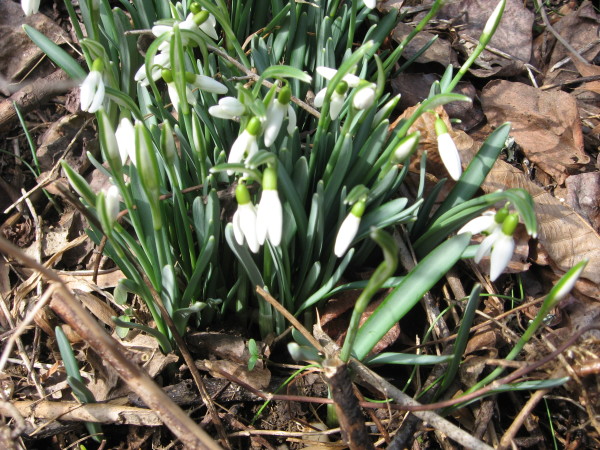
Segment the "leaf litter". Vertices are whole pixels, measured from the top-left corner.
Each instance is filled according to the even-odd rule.
[[[573,294],[559,305],[541,337],[555,340],[598,320],[600,316],[600,215],[597,155],[600,142],[599,69],[598,15],[590,2],[559,2],[560,9],[552,17],[552,26],[588,63],[582,63],[554,37],[550,29],[536,35],[533,10],[517,0],[509,0],[499,29],[461,89],[474,100],[473,105],[449,105],[439,111],[458,144],[464,168],[490,130],[508,120],[512,123],[513,152],[500,159],[481,188],[486,192],[515,187],[524,188],[533,196],[539,223],[539,235],[536,241],[521,240],[510,267],[519,272],[530,266],[524,278],[524,304],[534,304],[563,273],[584,257],[590,260]],[[42,261],[47,267],[64,270],[61,274],[91,313],[110,330],[114,329],[111,317],[119,312],[110,292],[123,275],[107,266],[94,275],[92,248],[73,218],[78,212],[49,213],[41,196],[34,200],[44,220],[41,230],[44,241],[32,243],[32,257],[42,248]],[[405,56],[410,57],[431,37],[439,37],[410,70],[391,80],[392,89],[404,95],[397,115],[422,100],[448,64],[455,66],[471,52],[494,3],[478,0],[448,2],[417,46],[408,46]],[[593,334],[584,342],[574,347],[564,363],[576,370],[591,369],[563,389],[567,400],[556,400],[554,424],[562,442],[572,448],[583,445],[597,448],[600,430],[596,421],[599,394],[596,383],[600,370],[592,368],[597,361],[598,336]],[[505,279],[500,293],[492,289],[484,304],[483,315],[474,324],[480,327],[470,339],[460,377],[466,387],[474,383],[489,362],[495,360],[536,311],[511,307],[492,295],[514,293],[519,287]],[[86,126],[69,161],[99,189],[108,181],[86,166],[85,146],[93,145],[94,130],[79,115],[68,115],[67,97],[58,97],[57,102],[66,104],[64,111],[42,104],[27,116],[29,123],[38,125],[38,155],[48,171],[55,167],[65,145],[75,137],[78,126]],[[21,35],[19,4],[12,2],[0,2],[0,23],[5,43],[0,63],[3,96],[7,97],[42,54]],[[0,327],[9,333],[12,320],[22,318],[41,283],[40,276],[8,259],[0,262],[0,290],[6,306],[0,313]],[[35,319],[37,328],[32,339],[36,371],[56,400],[70,399],[64,373],[52,353],[53,328],[57,320],[46,307]],[[222,371],[243,374],[243,380],[261,390],[270,386],[271,374],[260,359],[259,372],[247,371],[248,351],[245,339],[233,336],[225,329],[226,350],[210,347],[212,355],[198,364],[217,379]],[[128,393],[114,372],[72,331],[70,336],[83,367],[82,372],[97,400],[119,400],[125,414]],[[184,367],[173,377],[177,355],[161,353],[155,340],[132,330],[123,341],[129,357],[147,369],[151,376],[167,379],[175,386],[188,375]],[[428,171],[430,177],[441,178],[444,173],[436,151],[433,122],[427,113],[416,123],[428,151]],[[35,227],[22,208],[16,225],[3,216],[3,233],[13,241],[24,243]],[[413,14],[389,36],[397,42],[405,37],[420,17],[417,9],[398,1],[381,3],[380,8],[401,7]],[[23,168],[5,154],[0,157],[3,182],[9,183],[29,178],[29,189],[37,180],[23,174]],[[61,44],[70,41],[66,33],[44,14],[26,20]],[[17,365],[7,373],[9,381],[21,388],[13,399],[23,401],[36,396]],[[414,324],[401,324],[388,345],[404,345],[413,340]],[[9,142],[18,142],[24,155],[28,151],[19,127],[13,122],[4,135],[5,151]],[[542,433],[540,426],[526,423],[526,432],[514,437],[513,444],[524,449],[536,433]],[[275,406],[263,423],[275,420],[271,427],[286,427],[282,419],[291,420],[290,412]],[[548,350],[541,343],[525,349],[525,359],[535,359]],[[588,436],[583,438],[574,425],[589,420]],[[47,76],[53,69],[43,66],[27,80]],[[69,261],[64,257],[75,248],[90,246]],[[340,320],[342,313],[329,309],[326,321]],[[269,358],[270,345],[261,344],[261,357]],[[589,416],[582,415],[568,403],[581,404]],[[486,322],[490,316],[502,321],[500,328]],[[67,436],[72,430],[62,427],[55,432]],[[132,427],[127,438],[134,442],[136,432]],[[229,406],[242,411],[244,402]],[[36,424],[51,428],[47,419]],[[192,388],[185,396],[198,395]],[[485,259],[479,270],[486,272]],[[149,419],[141,424],[157,425]],[[463,123],[450,126],[456,118]],[[537,442],[551,442],[542,436]],[[509,419],[500,418],[507,428]],[[55,228],[61,220],[66,227]]]

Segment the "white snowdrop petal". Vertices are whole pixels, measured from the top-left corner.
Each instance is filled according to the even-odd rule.
[[[473,219],[463,226],[462,228],[458,230],[457,234],[461,234],[469,232],[473,235],[482,233],[484,231],[489,231],[491,232],[490,228],[495,224],[495,214],[491,212],[486,212],[479,216]]]
[[[462,173],[462,168],[459,154],[455,144],[451,137],[448,133],[444,133],[438,136],[438,151],[441,159],[449,174],[454,180],[458,180]]]
[[[480,262],[482,258],[489,255],[494,244],[494,243],[501,233],[500,229],[497,230],[491,234],[492,235],[487,236],[479,246],[475,255],[474,260],[477,264]]]
[[[205,91],[222,95],[228,93],[228,88],[224,85],[216,80],[208,76],[202,75],[196,75],[196,79],[194,85]]]
[[[503,272],[511,260],[515,248],[515,244],[512,236],[509,236],[501,232],[497,239],[495,241],[491,252],[490,271],[490,277],[491,281],[495,281]]]
[[[297,126],[297,117],[294,109],[291,104],[287,104],[287,115],[288,117],[287,132],[290,136],[291,135],[293,134]]]
[[[313,101],[313,105],[317,108],[319,108],[323,106],[324,101],[326,94],[327,89],[325,88],[319,91],[315,96],[314,100]]]
[[[342,257],[346,252],[350,246],[355,237],[359,227],[360,223],[360,219],[350,212],[343,222],[339,230],[337,235],[336,240],[334,247],[334,254],[338,257]]]

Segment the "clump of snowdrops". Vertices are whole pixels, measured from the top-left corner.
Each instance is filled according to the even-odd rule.
[[[399,99],[386,92],[386,82],[393,74],[405,45],[435,14],[443,3],[437,0],[411,36],[392,52],[379,48],[399,20],[397,10],[382,15],[371,9],[375,2],[254,2],[249,0],[172,2],[133,0],[111,10],[107,0],[81,0],[79,17],[69,1],[65,1],[89,70],[84,70],[74,59],[35,30],[26,26],[27,34],[73,78],[81,81],[81,108],[97,115],[101,156],[89,154],[90,161],[111,179],[111,187],[94,193],[83,177],[65,164],[64,171],[91,216],[89,235],[98,244],[106,240],[104,250],[125,274],[114,294],[115,301],[124,305],[119,327],[138,327],[158,337],[164,350],[170,349],[172,335],[155,301],[158,295],[181,334],[190,326],[201,327],[219,316],[257,324],[262,336],[286,331],[286,319],[255,293],[255,286],[264,287],[290,311],[311,324],[315,307],[340,290],[363,287],[341,356],[364,359],[381,337],[419,301],[460,259],[491,255],[491,278],[496,280],[508,263],[514,247],[512,235],[518,223],[523,223],[531,236],[537,235],[531,197],[518,188],[477,197],[477,190],[502,149],[511,129],[508,123],[495,130],[465,169],[449,133],[449,124],[436,115],[436,108],[449,102],[470,100],[451,92],[495,32],[506,2],[501,1],[484,29],[475,53],[455,75],[451,66],[417,110],[390,132],[390,118]],[[444,181],[424,197],[425,157],[421,161],[421,185],[416,199],[397,195],[420,140],[419,132],[410,132],[411,125],[423,114],[435,115],[440,157],[455,185],[439,207],[433,208]],[[403,224],[420,262],[405,276],[396,278],[397,249],[388,231]],[[381,248],[385,259],[368,282],[338,285],[349,265],[359,266]],[[380,286],[394,288],[360,329],[357,319]],[[128,301],[133,293],[144,300],[155,324],[136,323]],[[472,233],[487,235],[481,246],[470,246]],[[142,53],[137,47],[140,34],[149,44]]]

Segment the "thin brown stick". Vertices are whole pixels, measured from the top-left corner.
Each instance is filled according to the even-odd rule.
[[[559,42],[571,53],[573,57],[585,64],[589,63],[554,29],[547,16],[543,3],[538,0],[534,0],[535,7],[540,13],[543,22],[546,27],[557,40]]]
[[[51,304],[52,309],[82,337],[98,355],[114,368],[119,375],[144,402],[151,409],[155,410],[159,417],[184,444],[190,448],[209,449],[219,449],[218,444],[169,398],[167,394],[154,383],[147,373],[127,357],[127,352],[120,343],[110,336],[106,332],[75,298],[58,275],[51,270],[39,264],[27,256],[18,248],[0,236],[0,252],[11,255],[18,260],[37,271],[54,285],[54,294]]]
[[[325,349],[313,336],[293,315],[274,298],[260,286],[256,286],[256,290],[260,295],[289,321],[311,344],[316,350],[325,355],[326,353]]]

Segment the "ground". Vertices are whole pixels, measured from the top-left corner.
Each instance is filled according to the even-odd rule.
[[[486,293],[474,322],[455,386],[445,398],[425,394],[417,398],[424,404],[450,399],[472,385],[495,365],[507,364],[510,371],[524,369],[522,381],[570,377],[570,381],[557,389],[515,391],[489,397],[452,412],[441,425],[408,419],[405,411],[382,407],[358,411],[377,447],[454,448],[458,445],[447,425],[453,423],[491,446],[501,448],[600,448],[599,397],[600,333],[586,328],[598,324],[600,267],[600,177],[597,160],[600,141],[599,14],[593,2],[551,1],[535,14],[532,2],[509,1],[504,21],[481,62],[456,89],[473,99],[473,104],[448,107],[439,113],[454,120],[453,137],[465,161],[472,157],[488,134],[504,122],[512,122],[511,143],[482,186],[483,193],[520,186],[534,197],[539,225],[538,239],[517,232],[517,249],[506,274],[492,284],[487,277],[488,263],[458,265],[386,339],[381,348],[409,353],[443,354],[453,342],[461,311],[451,299],[462,299],[478,279]],[[40,13],[25,19],[17,2],[0,2],[0,34],[4,43],[0,52],[0,219],[3,237],[65,281],[76,297],[106,329],[114,329],[115,306],[108,301],[121,274],[84,235],[86,224],[60,186],[67,186],[58,161],[63,158],[87,176],[94,188],[106,181],[89,167],[86,152],[98,153],[94,116],[78,110],[78,86],[46,59],[21,31],[24,22],[68,45],[75,39],[62,2],[44,1]],[[75,330],[65,327],[89,389],[101,400],[96,411],[77,406],[68,387],[53,329],[61,322],[48,305],[32,316],[31,311],[48,293],[48,277],[5,246],[0,264],[0,330],[4,351],[1,370],[3,426],[0,441],[5,448],[68,448],[84,441],[86,448],[98,447],[83,424],[92,415],[101,423],[106,439],[102,448],[179,448],[183,446],[107,364],[114,349],[98,355]],[[260,357],[254,370],[247,370],[248,342],[256,333],[235,324],[218,323],[210,330],[190,330],[185,341],[221,423],[216,424],[204,404],[186,359],[177,354],[162,354],[155,340],[134,332],[122,340],[128,359],[139,365],[214,439],[226,437],[231,448],[303,448],[308,445],[343,448],[339,429],[325,426],[325,406],[310,399],[327,397],[327,378],[314,368],[299,373],[289,384],[283,384],[299,367],[289,358],[284,338],[259,343]],[[494,3],[463,0],[449,3],[404,54],[408,59],[435,34],[440,38],[409,69],[387,81],[390,92],[403,94],[394,118],[423,99],[449,63],[458,67],[470,50]],[[586,257],[590,261],[572,293],[550,313],[540,334],[530,341],[516,361],[509,364],[502,359],[537,313],[541,301],[552,285],[576,262]],[[373,369],[399,390],[412,378],[407,394],[415,396],[444,370],[443,366],[388,366]],[[341,340],[356,295],[331,299],[321,310],[321,325],[334,340]],[[404,19],[385,44],[392,49],[407,35],[424,8],[421,2],[389,2],[378,5],[382,13],[391,4],[407,12]],[[368,383],[369,375],[357,373],[358,391],[366,399],[381,399],[380,390]],[[414,125],[422,132],[425,150],[435,140],[433,124],[423,120]],[[435,311],[448,311],[436,325],[433,339],[421,342]],[[429,154],[429,177],[435,182],[444,172],[440,161]],[[418,174],[415,170],[414,186],[406,185],[402,196],[415,196]],[[346,275],[357,280],[373,270],[370,266]],[[278,393],[281,397],[266,404],[259,392]],[[35,150],[32,154],[23,126],[27,128]],[[344,408],[337,413],[356,427],[355,418],[344,417]],[[14,104],[22,111],[22,123],[15,114]],[[408,400],[394,397],[397,403],[406,405]],[[137,316],[148,315],[140,305]],[[539,360],[546,363],[528,372]],[[567,341],[569,349],[556,352]]]

